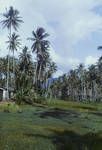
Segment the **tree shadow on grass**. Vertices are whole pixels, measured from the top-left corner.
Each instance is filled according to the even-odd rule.
[[[75,117],[76,118],[80,115],[76,112],[71,110],[64,110],[56,108],[55,108],[53,109],[52,109],[42,112],[39,113],[40,118],[45,118],[52,117],[58,119],[63,119],[65,117]]]
[[[61,133],[57,132],[55,133],[56,135],[56,140],[52,142],[54,142],[56,146],[56,150],[102,150],[102,138],[100,138],[97,134],[89,133],[85,135],[82,136],[76,133],[69,131],[65,131],[63,132],[59,132]]]
[[[89,133],[85,135],[80,135],[72,131],[66,131],[66,130],[62,132],[51,130],[49,131],[53,132],[53,136],[51,133],[51,136],[47,136],[39,134],[24,134],[28,137],[35,137],[39,138],[48,139],[52,141],[52,142],[55,146],[56,150],[102,150],[102,137],[98,137],[100,136],[98,134],[90,133]]]

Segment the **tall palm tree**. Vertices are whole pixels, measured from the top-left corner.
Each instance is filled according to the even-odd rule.
[[[19,37],[21,37],[15,33],[14,33],[10,36],[12,37],[8,36],[8,40],[9,39],[7,42],[8,44],[8,48],[13,54],[13,76],[15,73],[15,67],[14,56],[14,52],[18,50],[18,47],[19,49],[21,44],[20,41],[21,41]]]
[[[35,33],[35,31],[32,31],[32,37],[27,39],[30,40],[33,42],[33,43],[31,47],[33,54],[35,52],[37,56],[37,59],[36,68],[34,81],[37,82],[38,78],[39,71],[38,70],[38,61],[42,59],[43,61],[44,53],[46,50],[47,48],[48,50],[49,45],[49,41],[45,39],[50,35],[47,33],[46,33],[44,28],[41,27],[37,29]]]
[[[4,20],[2,21],[1,22],[1,23],[3,27],[3,28],[7,28],[9,32],[10,37],[11,39],[12,32],[12,28],[17,31],[17,30],[19,26],[19,24],[23,22],[20,16],[19,15],[19,11],[16,9],[15,9],[11,6],[8,11],[7,9],[5,13],[3,13]],[[9,99],[9,93],[8,95],[9,85],[9,51],[8,54],[8,65],[7,69],[8,67],[7,71],[8,69],[7,73],[8,71],[7,76],[7,99]]]

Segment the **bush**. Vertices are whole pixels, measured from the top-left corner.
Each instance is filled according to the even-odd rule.
[[[1,110],[8,113],[12,112],[16,112],[21,111],[21,110],[18,105],[13,102],[9,102],[11,103],[3,103],[0,107]]]
[[[46,99],[38,94],[33,90],[28,90],[30,89],[26,90],[28,89],[23,90],[25,89],[22,90],[22,89],[18,91],[17,91],[14,97],[14,99],[18,105],[23,104],[21,103],[25,103],[33,105],[35,103],[43,103]]]
[[[18,90],[14,96],[14,99],[19,106],[23,101],[24,99],[24,95],[23,90],[19,90],[19,92]]]

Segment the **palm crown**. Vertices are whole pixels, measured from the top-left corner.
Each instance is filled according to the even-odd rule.
[[[9,40],[7,41],[8,45],[8,49],[10,49],[14,54],[15,49],[17,51],[18,48],[20,48],[21,42],[20,44],[21,39],[20,41],[20,36],[15,33],[14,33],[10,36],[12,37],[8,36]]]
[[[19,15],[19,11],[15,9],[11,6],[8,11],[7,9],[6,12],[7,13],[3,13],[3,17],[6,18],[2,21],[1,21],[3,28],[4,28],[8,27],[6,28],[11,29],[11,27],[15,28],[13,29],[17,31],[17,27],[18,28],[20,23],[23,22],[20,16]]]
[[[32,51],[32,52],[36,52],[37,54],[41,53],[39,54],[43,54],[43,51],[49,47],[49,41],[44,39],[46,38],[50,35],[49,34],[45,32],[44,28],[41,28],[41,27],[37,29],[36,32],[32,31],[32,36],[34,37],[29,38],[27,38],[33,42],[33,43],[31,47]]]

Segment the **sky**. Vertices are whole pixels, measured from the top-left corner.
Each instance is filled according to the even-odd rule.
[[[28,45],[30,48],[31,44],[26,39],[31,36],[31,32],[37,28],[38,27],[42,27],[46,29],[46,30],[50,35],[49,39],[51,43],[50,54],[51,54],[51,58],[57,63],[58,69],[57,73],[55,75],[56,77],[63,74],[63,73],[67,72],[72,68],[76,68],[80,63],[84,63],[86,67],[87,66],[91,65],[96,63],[98,59],[102,54],[102,52],[97,50],[97,47],[102,44],[102,0],[0,0],[0,17],[2,21],[2,17],[1,14],[6,11],[4,10],[10,6],[13,6],[20,11],[20,15],[21,15],[24,22],[19,29],[19,33],[21,37],[23,45],[21,46]],[[6,29],[2,30],[2,28],[0,25],[0,56],[5,56],[8,52],[7,47],[5,43],[7,40],[8,33]]]

